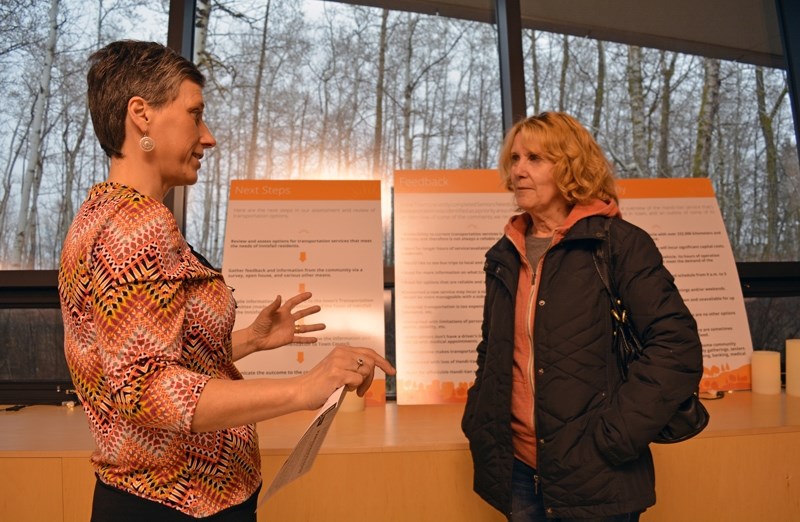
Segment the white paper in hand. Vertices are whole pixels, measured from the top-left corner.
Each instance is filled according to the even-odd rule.
[[[286,460],[259,502],[258,507],[285,485],[298,478],[310,470],[333,420],[343,397],[345,393],[345,387],[340,387],[329,397],[325,404],[321,407],[293,450]]]

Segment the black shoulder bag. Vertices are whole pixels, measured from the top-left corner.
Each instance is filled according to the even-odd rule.
[[[629,364],[641,356],[644,349],[629,321],[629,314],[621,300],[612,288],[615,288],[610,265],[612,259],[610,251],[610,229],[611,219],[607,219],[605,224],[607,252],[603,252],[601,241],[593,255],[595,267],[608,293],[611,303],[611,313],[613,320],[613,348],[615,352],[619,370],[623,381],[627,381]],[[707,425],[709,421],[709,413],[700,401],[696,391],[686,399],[669,422],[658,434],[652,442],[659,443],[675,443],[687,440],[700,433]]]

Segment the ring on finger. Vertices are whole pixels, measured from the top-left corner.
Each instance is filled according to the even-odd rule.
[[[358,358],[356,359],[357,367],[356,371],[358,371],[363,364],[364,364],[364,360],[362,358]]]
[[[300,325],[295,325],[294,328],[294,333],[297,334],[301,333],[300,329]]]

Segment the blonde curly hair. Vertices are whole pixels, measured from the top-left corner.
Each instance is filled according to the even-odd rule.
[[[594,199],[618,202],[615,178],[612,167],[599,145],[583,125],[570,115],[559,112],[543,112],[518,122],[507,132],[499,157],[499,171],[507,190],[513,190],[511,179],[511,151],[515,137],[520,134],[526,142],[537,140],[542,157],[554,163],[553,173],[555,182],[561,193],[570,204],[585,203]]]

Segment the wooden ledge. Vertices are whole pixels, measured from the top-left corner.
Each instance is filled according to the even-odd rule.
[[[361,412],[338,412],[321,450],[322,454],[374,453],[466,450],[469,446],[459,427],[464,404],[401,406],[389,401],[384,407],[368,407]],[[89,456],[95,448],[81,407],[36,405],[18,411],[0,412],[0,454],[4,457]],[[743,391],[724,394],[724,399],[703,401],[711,415],[709,426],[698,438],[728,437],[775,433],[800,432],[800,398],[783,394],[770,396]],[[315,412],[298,412],[286,416],[259,423],[257,427],[262,455],[288,455],[313,418]]]
[[[361,411],[352,412],[342,411],[337,413],[321,449],[321,453],[363,453],[378,452],[467,450],[467,441],[461,431],[460,425],[464,404],[399,406],[392,401],[381,407],[368,407]],[[315,415],[311,412],[301,412],[257,424],[262,454],[269,455],[289,454]]]

